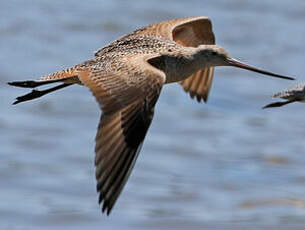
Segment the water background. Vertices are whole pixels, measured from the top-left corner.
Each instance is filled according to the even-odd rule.
[[[295,103],[279,109],[261,110],[262,106],[270,102],[272,94],[304,80],[305,48],[305,1],[297,0],[258,1],[244,0],[219,0],[215,1],[201,0],[176,1],[162,0],[150,1],[54,0],[50,1],[32,0],[0,0],[0,183],[0,229],[104,229],[269,229],[305,229],[305,108],[303,104]],[[68,67],[91,58],[94,51],[115,39],[141,26],[167,19],[199,15],[209,16],[212,20],[217,43],[227,49],[231,56],[268,70],[297,77],[295,82],[273,79],[242,70],[225,67],[216,68],[214,81],[208,104],[199,104],[187,96],[178,84],[165,86],[156,108],[156,114],[133,172],[110,217],[102,216],[98,205],[93,163],[94,155],[94,139],[100,112],[94,99],[85,87],[74,86],[31,102],[10,106],[14,98],[29,91],[10,87],[5,83],[14,80],[36,79],[43,75]]]

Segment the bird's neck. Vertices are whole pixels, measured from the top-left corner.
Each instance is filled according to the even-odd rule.
[[[199,70],[208,67],[205,63],[195,58],[195,56],[191,54],[187,55],[183,55],[167,56],[164,59],[164,71],[166,75],[166,83],[178,82],[184,80]]]

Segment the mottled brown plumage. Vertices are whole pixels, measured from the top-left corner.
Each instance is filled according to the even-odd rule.
[[[36,98],[61,88],[74,84],[82,84],[88,87],[96,98],[103,112],[100,121],[96,138],[95,159],[97,186],[97,190],[100,194],[99,203],[103,203],[102,210],[110,213],[131,172],[154,114],[154,108],[164,83],[179,82],[192,98],[196,97],[198,101],[207,100],[212,81],[214,66],[234,66],[281,78],[292,79],[251,67],[229,57],[225,50],[218,46],[214,45],[215,41],[210,20],[206,17],[192,17],[165,21],[139,29],[115,41],[96,52],[94,58],[70,68],[44,76],[38,81],[25,81],[8,83],[15,86],[33,88],[44,84],[62,82],[61,85],[43,91],[35,90],[28,94],[17,98],[15,104]]]

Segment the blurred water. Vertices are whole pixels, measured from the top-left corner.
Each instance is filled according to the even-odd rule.
[[[91,58],[94,50],[137,28],[157,21],[180,17],[202,15],[211,16],[218,44],[226,48],[232,56],[272,71],[297,77],[299,82],[303,80],[305,21],[305,2],[300,0],[256,1],[244,0],[220,1],[197,0],[179,1],[159,0],[150,2],[137,0],[130,2],[120,0],[106,1],[77,1],[1,0],[0,5],[0,100],[2,111],[0,115],[1,136],[0,141],[0,229],[195,229],[304,229],[305,219],[305,143],[304,104],[293,104],[283,108],[266,111],[259,109],[271,100],[269,95],[297,83],[269,78],[241,70],[228,68],[217,68],[209,103],[204,105],[191,100],[177,84],[165,86],[157,106],[155,117],[132,175],[116,205],[110,217],[102,216],[98,207],[93,165],[94,151],[94,138],[100,113],[94,99],[86,88],[75,86],[34,101],[16,106],[10,105],[14,98],[28,91],[9,87],[5,83],[12,80],[34,79],[44,74],[59,70]]]

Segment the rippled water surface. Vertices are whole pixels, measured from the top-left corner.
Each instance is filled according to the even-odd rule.
[[[32,102],[11,106],[12,99],[28,91],[10,87],[5,83],[14,80],[34,79],[91,58],[94,51],[122,35],[142,26],[159,21],[178,17],[204,15],[211,17],[218,44],[226,48],[231,56],[272,71],[297,77],[299,82],[304,80],[305,2],[300,0],[256,1],[247,0],[217,1],[200,0],[176,1],[161,0],[153,1],[105,1],[91,0],[87,1],[71,0],[63,1],[11,0],[0,2],[0,101],[1,105],[0,122],[0,229],[192,229],[304,229],[305,221],[305,108],[303,104],[292,104],[280,109],[261,110],[262,106],[270,102],[272,94],[297,83],[262,76],[242,70],[225,67],[216,68],[213,86],[208,104],[199,104],[189,98],[177,84],[165,86],[157,106],[155,117],[133,172],[110,217],[101,215],[97,201],[93,163],[94,155],[94,139],[100,112],[94,99],[85,87],[74,86]]]

